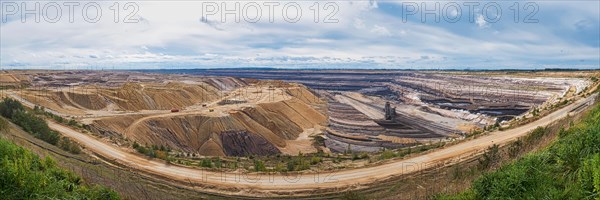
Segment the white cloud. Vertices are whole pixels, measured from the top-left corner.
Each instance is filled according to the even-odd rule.
[[[378,35],[385,36],[391,36],[391,33],[386,27],[378,25],[374,25],[372,29],[369,31],[372,33],[374,33]]]
[[[480,28],[485,28],[489,27],[489,26],[483,15],[479,14],[478,14],[475,21],[476,25]]]
[[[575,43],[569,40],[572,35],[562,35],[551,26],[543,24],[494,24],[494,30],[481,14],[477,15],[475,25],[481,31],[471,31],[473,27],[457,30],[453,29],[461,24],[423,24],[419,22],[404,22],[397,16],[382,11],[383,3],[364,1],[336,2],[339,7],[337,15],[338,23],[314,23],[312,14],[308,8],[315,2],[300,2],[304,9],[303,18],[297,23],[287,23],[278,18],[274,24],[264,21],[258,23],[230,22],[222,23],[213,18],[208,18],[209,23],[201,23],[200,2],[174,2],[149,1],[139,3],[141,9],[137,16],[144,21],[136,24],[115,23],[109,18],[93,25],[79,21],[75,23],[22,23],[18,20],[1,24],[0,65],[20,67],[29,66],[105,66],[141,67],[158,66],[206,67],[257,66],[354,66],[411,67],[417,59],[419,64],[441,66],[477,66],[492,54],[498,66],[534,65],[541,61],[546,62],[572,60],[598,60],[598,47]],[[576,11],[570,11],[556,24],[572,30],[578,27],[583,30],[591,31],[598,26],[590,26],[586,19],[593,23],[593,16],[599,16],[586,6],[568,5]],[[551,6],[558,8],[563,4],[551,2]],[[583,10],[583,16],[578,15],[577,9]],[[320,18],[324,18],[327,12],[321,12]],[[421,59],[421,55],[427,55],[429,59]],[[463,9],[463,19],[468,19]],[[449,58],[442,63],[440,58]],[[512,22],[511,17],[503,19]]]
[[[457,16],[458,16],[458,10],[456,8],[452,8],[452,9],[449,14],[452,19]]]
[[[365,27],[364,21],[360,19],[356,18],[354,20],[354,27],[357,29],[364,29]]]

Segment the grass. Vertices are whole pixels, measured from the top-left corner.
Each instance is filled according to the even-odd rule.
[[[4,199],[120,199],[117,193],[109,189],[98,186],[87,186],[82,184],[83,182],[81,178],[73,173],[57,167],[56,162],[49,156],[44,159],[40,159],[37,155],[7,140],[0,138],[0,176],[0,196]]]
[[[455,195],[442,195],[436,198],[441,199],[589,199],[600,200],[600,104],[593,109],[589,112],[580,123],[576,124],[569,129],[560,131],[559,139],[547,148],[540,151],[528,154],[514,162],[501,167],[496,171],[485,173],[473,182],[472,187],[466,191]],[[525,140],[533,140],[543,134],[543,129],[536,130]]]
[[[6,97],[0,104],[0,114],[19,126],[24,130],[35,137],[44,141],[50,144],[58,146],[63,149],[74,154],[80,154],[81,150],[78,144],[65,137],[61,137],[56,131],[50,129],[45,119],[39,116],[45,113],[41,108],[37,106],[32,110],[26,109],[20,102]]]

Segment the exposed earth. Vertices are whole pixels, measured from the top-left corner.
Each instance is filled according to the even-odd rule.
[[[0,83],[7,89],[1,95],[17,99],[29,107],[40,106],[50,113],[77,121],[93,132],[94,136],[49,120],[50,127],[73,139],[90,151],[112,162],[154,175],[195,185],[202,186],[202,190],[233,195],[248,194],[266,196],[290,195],[294,192],[322,191],[329,192],[339,189],[354,189],[364,187],[374,182],[448,163],[478,154],[492,144],[504,144],[540,126],[544,126],[573,112],[579,112],[593,101],[597,95],[586,95],[599,85],[586,77],[599,75],[597,71],[571,73],[567,76],[550,73],[525,74],[517,73],[479,73],[416,71],[343,71],[309,70],[299,71],[277,70],[203,70],[181,71],[108,72],[98,71],[8,71],[0,75]],[[482,136],[424,154],[363,167],[323,172],[313,171],[296,174],[278,174],[235,172],[231,174],[171,164],[160,160],[150,160],[131,149],[131,144],[166,147],[176,153],[195,154],[203,156],[260,156],[291,155],[320,152],[340,153],[353,152],[380,152],[385,149],[398,149],[437,142],[461,140],[476,131],[480,131],[492,127],[512,127],[503,131],[494,131]],[[518,124],[528,118],[535,119],[523,125]],[[323,144],[315,142],[315,138],[323,138]]]

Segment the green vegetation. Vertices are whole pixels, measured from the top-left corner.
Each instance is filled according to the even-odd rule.
[[[25,131],[31,134],[35,137],[51,144],[56,145],[63,149],[72,153],[77,154],[81,152],[81,150],[78,145],[67,138],[61,138],[59,134],[55,131],[50,129],[45,120],[37,115],[41,113],[47,113],[41,108],[36,105],[32,111],[28,110],[19,102],[9,98],[5,98],[0,104],[0,114],[22,128]]]
[[[327,170],[334,170],[346,168],[347,164],[357,161],[367,161],[367,163],[372,163],[384,160],[396,158],[401,158],[414,153],[419,153],[444,146],[445,142],[440,141],[438,142],[393,150],[387,149],[383,149],[378,153],[354,152],[351,151],[351,146],[342,154],[334,154],[324,153],[321,149],[314,153],[310,153],[304,154],[299,152],[297,155],[285,155],[261,156],[251,155],[247,157],[209,157],[201,156],[191,153],[166,151],[167,158],[162,158],[170,162],[184,165],[221,170],[234,170],[243,169],[247,171],[264,172],[288,172],[308,170],[312,169]],[[161,148],[153,147],[146,147],[134,142],[131,146],[140,153],[153,158],[158,158],[157,151]],[[318,141],[319,136],[314,139]]]
[[[486,173],[474,181],[471,189],[457,195],[437,197],[441,199],[591,199],[600,200],[600,106],[596,106],[581,122],[572,126],[567,130],[561,129],[559,133],[559,139],[544,150],[528,154],[514,162],[501,167],[497,171]],[[526,137],[523,142],[534,140],[543,136],[547,130],[539,128]],[[513,143],[509,147],[509,154],[517,154],[511,151],[518,151],[522,145]]]
[[[374,157],[375,159],[370,161],[381,160],[385,160],[394,158],[399,157],[397,158],[402,158],[408,155],[415,153],[419,153],[438,148],[442,147],[447,143],[439,141],[441,142],[439,142],[430,144],[425,144],[412,147],[410,147],[394,150],[387,149],[383,149],[378,156]],[[369,158],[368,154],[365,158]]]
[[[382,151],[379,157],[380,160],[384,160],[389,159],[396,157],[396,153],[394,151],[390,150],[386,150],[388,149]]]
[[[221,161],[220,157],[216,157],[216,161],[215,159],[214,164],[215,168],[222,168],[222,164],[223,165]]]
[[[136,141],[132,145],[132,146],[136,151],[152,158],[157,158],[165,160],[170,162],[174,159],[168,154],[171,152],[171,149],[162,145],[160,146],[152,145],[151,147],[147,147],[139,145]]]
[[[201,156],[197,157],[187,153],[173,153],[175,157],[168,157],[175,163],[191,166],[198,166],[202,168],[209,168],[223,170],[231,170],[244,169],[248,171],[261,172],[286,172],[308,170],[323,163],[336,158],[330,156],[319,150],[317,153],[305,154],[299,154],[296,156],[283,155],[267,156],[232,157],[207,157]],[[141,153],[151,156],[150,148],[143,147],[134,142],[133,147]],[[355,154],[359,157],[368,157],[368,154],[363,153],[361,154]],[[345,156],[342,160],[352,160],[353,156]]]
[[[535,117],[539,116],[540,112],[540,111],[537,107],[533,109],[531,113],[534,117]]]
[[[8,130],[9,126],[9,124],[5,119],[0,117],[0,131]]]
[[[318,156],[312,156],[311,159],[310,163],[312,164],[310,165],[315,165],[322,162],[323,161],[322,157]]]
[[[562,107],[566,105],[571,101],[569,100],[564,100],[560,101],[557,103],[550,106],[550,109],[554,109]]]
[[[20,126],[27,132],[31,134],[35,137],[54,145],[57,145],[60,138],[59,134],[49,128],[46,122],[42,118],[38,117],[33,113],[26,110],[24,106],[19,102],[15,100],[9,98],[5,98],[0,104],[0,114],[5,117],[9,119],[14,123]]]
[[[42,115],[47,117],[48,118],[52,119],[57,122],[62,124],[67,125],[74,128],[81,129],[85,129],[86,127],[82,124],[73,119],[68,119],[68,120],[60,116],[54,114],[50,112],[46,111],[44,107],[42,107],[35,105],[33,111],[36,115]]]
[[[53,159],[49,157],[41,159],[35,154],[4,139],[0,139],[0,176],[0,197],[3,199],[120,199],[118,195],[113,191],[104,187],[96,186],[90,187],[82,184],[82,179],[73,173],[62,169],[58,167]]]
[[[340,199],[345,200],[364,200],[368,199],[367,197],[361,194],[354,192],[350,191],[345,193],[344,194]]]
[[[310,169],[310,163],[311,161],[303,156],[297,156],[295,157],[290,157],[289,159],[288,157],[286,170],[289,171],[299,171],[306,170]]]
[[[498,161],[500,157],[499,152],[499,146],[496,144],[492,145],[494,146],[489,147],[480,159],[478,160],[480,169],[485,169],[489,168],[494,165]]]
[[[265,171],[267,170],[263,161],[259,160],[254,160],[254,170],[258,172],[259,171]]]
[[[72,142],[69,138],[63,137],[61,141],[60,141],[58,146],[62,149],[69,152],[76,154],[77,154],[81,153],[81,149],[80,149],[79,145],[78,145],[74,142]]]
[[[200,164],[201,167],[208,168],[212,168],[212,161],[210,159],[206,158],[205,160],[204,158]]]

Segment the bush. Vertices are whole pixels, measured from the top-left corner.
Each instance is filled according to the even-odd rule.
[[[264,162],[259,160],[254,160],[254,167],[255,171],[259,172],[260,171],[266,171],[266,168]]]
[[[516,157],[521,151],[522,147],[523,147],[523,143],[521,139],[515,140],[517,141],[512,142],[508,148],[509,152],[509,156],[512,158]]]
[[[369,157],[367,153],[364,152],[359,154],[357,153],[353,153],[352,156],[352,160],[355,160],[364,159]]]
[[[277,163],[274,168],[274,171],[279,172],[287,172],[287,170],[285,166],[281,163]]]
[[[206,158],[204,160],[203,158],[200,164],[201,167],[208,168],[212,168],[212,161],[210,159]]]
[[[383,151],[379,157],[380,160],[384,160],[394,158],[392,157],[396,157],[396,153],[394,151],[386,149],[386,150]]]
[[[494,146],[489,147],[483,155],[483,157],[478,160],[479,164],[479,167],[482,169],[486,169],[492,166],[497,162],[500,157],[499,152],[499,146],[496,144],[492,145]]]
[[[82,179],[73,173],[57,167],[54,160],[48,156],[43,160],[33,153],[6,140],[0,138],[0,155],[2,155],[0,162],[0,195],[1,199],[120,199],[117,193],[106,188],[97,186],[92,187],[88,187],[82,184]]]
[[[24,106],[19,102],[13,99],[9,98],[4,98],[2,102],[0,104],[0,114],[5,117],[9,119],[11,119],[15,112],[21,111],[25,110]]]
[[[295,160],[291,160],[287,162],[287,171],[294,171],[295,169],[296,164]]]
[[[148,154],[149,150],[146,148],[142,146],[137,145],[137,147],[135,148],[137,152],[138,152],[145,155]],[[138,143],[133,143],[136,144]]]
[[[536,141],[542,138],[548,131],[549,130],[545,127],[538,127],[535,129],[530,133],[526,136],[525,137],[525,143],[527,144],[531,144]]]
[[[600,106],[596,106],[593,110],[584,117],[583,121],[565,131],[558,140],[545,150],[539,152],[531,153],[512,163],[502,167],[498,171],[486,173],[473,182],[472,190],[466,192],[472,192],[471,199],[600,199],[600,144]],[[528,138],[536,138],[546,132],[537,128]],[[453,197],[460,197],[463,193]]]
[[[70,152],[74,154],[78,154],[81,153],[81,150],[78,144],[74,142],[72,142],[69,138],[63,137],[61,141],[58,146],[62,149],[66,151]]]
[[[73,119],[69,119],[71,120],[68,120],[67,125],[72,127],[76,127],[80,128],[81,127],[78,122]]]
[[[313,156],[312,158],[311,156],[311,165],[314,165],[322,162],[322,158],[317,156]]]
[[[16,124],[35,137],[45,141],[51,144],[55,145],[59,142],[60,137],[58,133],[50,129],[44,119],[39,117],[34,114],[27,111],[25,109],[21,103],[15,100],[9,98],[5,98],[0,104],[0,114],[5,117],[9,119]]]
[[[222,168],[223,163],[222,162],[220,158],[221,157],[217,157],[214,163],[214,166],[217,168]]]
[[[160,159],[169,161],[168,154],[164,151],[156,150],[154,151],[155,153],[155,157]]]

